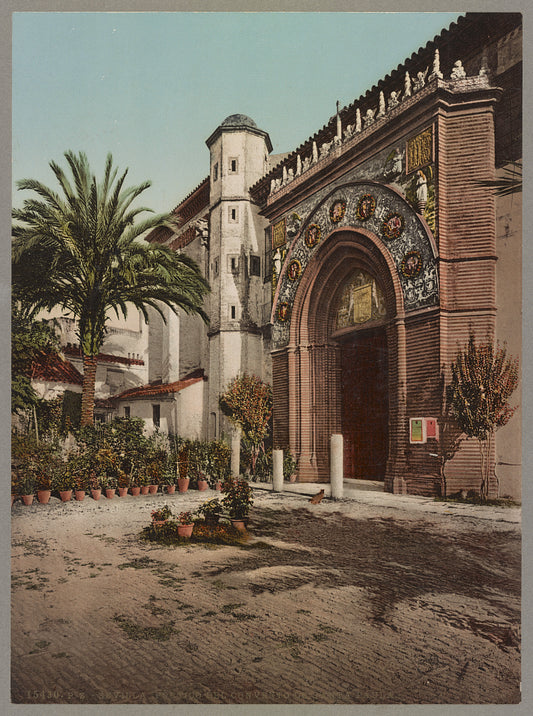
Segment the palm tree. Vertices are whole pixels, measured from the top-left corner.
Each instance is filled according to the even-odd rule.
[[[149,244],[139,239],[143,233],[158,226],[172,224],[171,215],[158,215],[136,222],[138,215],[150,209],[132,207],[132,203],[151,183],[145,182],[137,187],[123,188],[128,169],[118,179],[111,155],[107,156],[103,180],[99,184],[92,174],[85,154],[68,151],[65,155],[72,175],[71,181],[59,165],[49,162],[62,191],[60,195],[38,181],[27,179],[17,182],[18,190],[31,190],[41,197],[24,200],[22,209],[13,209],[13,274],[14,290],[29,315],[59,306],[77,318],[77,329],[83,361],[82,425],[92,424],[97,359],[106,331],[106,324],[111,312],[126,317],[128,307],[135,306],[148,321],[147,307],[152,307],[164,318],[162,306],[199,315],[208,322],[201,305],[210,288],[194,261],[163,246]]]

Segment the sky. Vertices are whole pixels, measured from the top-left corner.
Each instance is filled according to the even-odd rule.
[[[16,191],[16,180],[33,177],[56,189],[55,179],[48,165],[51,159],[65,166],[64,151],[85,151],[96,177],[102,176],[105,158],[110,151],[119,170],[129,168],[127,186],[150,180],[153,184],[142,196],[142,203],[157,212],[170,211],[209,174],[209,154],[205,141],[227,115],[245,113],[270,135],[274,154],[294,150],[329,120],[339,99],[342,107],[351,103],[458,18],[458,13],[314,13],[148,12],[114,13],[23,12],[13,14],[12,122],[13,205],[18,206],[30,193]]]

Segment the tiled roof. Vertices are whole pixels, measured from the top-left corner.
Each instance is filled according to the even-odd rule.
[[[112,397],[113,401],[126,400],[133,400],[157,397],[160,397],[178,392],[192,385],[205,379],[203,369],[199,369],[191,373],[181,380],[169,383],[154,383],[132,388]]]
[[[101,398],[95,398],[95,400],[94,407],[98,409],[114,409],[115,406],[113,401],[111,399]]]
[[[42,350],[33,361],[31,379],[46,381],[79,385],[83,385],[83,376],[71,363],[65,360],[57,353],[46,353]]]
[[[98,356],[98,362],[116,363],[128,365],[144,365],[144,360],[131,358],[109,354],[99,353]],[[62,351],[67,355],[77,356],[81,358],[81,349],[77,346],[67,345],[62,348]]]

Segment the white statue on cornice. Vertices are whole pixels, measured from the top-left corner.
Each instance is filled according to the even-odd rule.
[[[355,132],[357,133],[361,132],[362,128],[362,126],[361,115],[359,107],[356,110],[356,121]]]
[[[207,246],[209,237],[208,222],[206,219],[198,219],[195,223],[196,235],[200,237],[202,246]]]
[[[286,184],[288,180],[287,169],[285,165],[283,167],[282,182],[283,187]]]
[[[400,92],[392,91],[389,98],[388,103],[388,109],[389,111],[399,105],[400,96],[401,94]]]
[[[405,74],[404,85],[404,98],[410,97],[412,95],[411,80],[408,70]]]
[[[313,141],[312,150],[312,163],[316,163],[318,160],[318,151],[316,141]]]
[[[479,76],[488,78],[490,74],[490,71],[488,65],[486,53],[483,53],[481,64],[479,71]]]
[[[311,164],[311,157],[309,156],[307,157],[305,157],[302,164],[302,173],[308,170]]]
[[[327,155],[330,151],[332,147],[333,143],[333,141],[329,142],[329,143],[325,142],[321,145],[320,152],[320,157],[321,159]]]
[[[293,180],[294,178],[294,170],[292,167],[288,169],[288,174],[287,181],[289,182]]]
[[[366,112],[364,120],[364,125],[366,129],[369,126],[374,123],[376,110],[371,110],[373,109],[368,108]]]
[[[296,170],[296,176],[297,176],[301,175],[302,171],[302,163],[300,155],[298,153],[297,157]]]
[[[439,51],[440,50],[436,49],[434,55],[433,65],[432,72],[429,77],[427,81],[431,81],[436,78],[443,79],[443,75],[440,69],[440,58]]]
[[[383,91],[380,91],[379,98],[379,110],[377,116],[377,118],[383,117],[386,113],[385,100]]]
[[[345,129],[343,134],[344,138],[345,141],[353,136],[354,132],[354,126],[353,124],[349,124]]]
[[[462,60],[457,60],[454,64],[450,77],[453,80],[465,79],[467,75],[462,64]]]
[[[413,84],[413,90],[415,93],[421,90],[425,85],[426,78],[429,68],[428,66],[424,72],[420,71],[418,72]]]

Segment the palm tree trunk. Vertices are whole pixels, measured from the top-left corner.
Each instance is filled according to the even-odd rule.
[[[81,415],[81,426],[92,425],[94,420],[95,381],[96,377],[97,360],[97,356],[89,356],[83,355],[83,381],[82,392]]]

